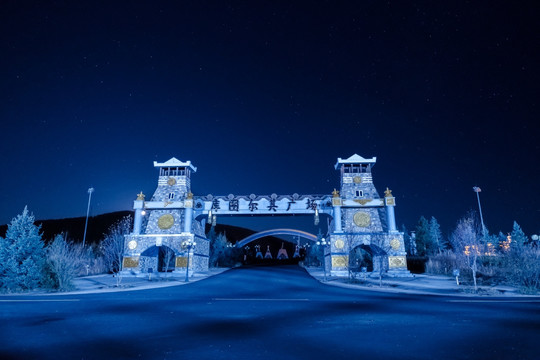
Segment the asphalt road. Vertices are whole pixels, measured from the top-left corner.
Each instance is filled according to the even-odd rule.
[[[395,294],[339,288],[319,283],[298,266],[238,268],[189,285],[147,290],[84,295],[46,296],[0,296],[0,359],[7,359],[247,359],[540,359],[540,301],[529,298],[474,298]]]

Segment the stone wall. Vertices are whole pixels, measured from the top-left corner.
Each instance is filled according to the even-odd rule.
[[[154,251],[155,247],[166,246],[172,249],[176,258],[187,258],[187,249],[181,243],[189,240],[193,241],[197,244],[190,250],[190,266],[195,271],[208,271],[209,243],[208,239],[204,238],[188,233],[169,235],[129,235],[125,237],[126,247],[126,251],[124,255],[124,271],[135,274],[144,274],[148,273],[148,268],[152,268],[154,272],[158,272],[158,251]],[[177,267],[174,271],[181,271]],[[185,260],[182,267],[185,269]]]

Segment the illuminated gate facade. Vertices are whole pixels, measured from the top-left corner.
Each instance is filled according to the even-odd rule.
[[[159,168],[158,187],[148,201],[143,193],[139,193],[134,203],[135,216],[133,232],[125,238],[124,271],[135,274],[144,274],[158,267],[158,258],[143,255],[151,252],[149,248],[163,246],[173,251],[175,270],[185,270],[189,260],[189,271],[204,271],[208,269],[209,243],[204,231],[206,222],[215,224],[217,217],[223,215],[290,215],[305,214],[312,215],[317,223],[320,216],[327,215],[332,219],[326,236],[329,243],[325,250],[325,267],[334,275],[347,275],[350,251],[359,246],[370,246],[377,249],[374,253],[381,257],[379,263],[387,274],[396,276],[409,274],[406,267],[406,256],[402,233],[397,232],[394,213],[395,199],[388,187],[381,198],[373,183],[372,170],[377,158],[366,159],[356,154],[346,159],[338,158],[335,168],[340,172],[340,189],[321,195],[256,195],[194,196],[191,190],[191,176],[197,169],[190,161],[184,162],[174,158],[162,163],[154,162],[154,167]],[[309,240],[315,240],[317,236],[311,234],[304,236]],[[240,246],[249,242],[245,239],[236,244]]]

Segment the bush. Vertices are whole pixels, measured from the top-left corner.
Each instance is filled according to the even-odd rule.
[[[80,270],[77,276],[82,276],[102,274],[107,273],[108,269],[102,254],[101,254],[97,245],[93,245],[95,246],[87,247],[81,252],[81,256],[83,260],[83,265]]]
[[[445,251],[440,254],[435,255],[430,257],[425,266],[425,272],[432,274],[444,275],[448,275],[452,276],[455,269],[462,271],[467,267],[463,265],[465,264],[460,264],[457,256],[451,251]]]
[[[532,294],[540,292],[540,249],[523,246],[512,250],[506,255],[504,263],[506,270],[506,280],[513,285],[518,286],[521,292],[528,294]]]
[[[57,235],[47,248],[47,255],[42,286],[47,289],[65,291],[74,290],[73,280],[77,277],[93,274],[105,273],[107,269],[102,257],[97,255],[92,247],[85,248],[81,245],[66,241],[62,235]]]
[[[74,288],[73,280],[81,271],[84,266],[84,250],[81,246],[77,246],[71,243],[65,242],[63,235],[57,235],[51,244],[47,247],[46,285],[55,289],[62,291],[68,291]]]

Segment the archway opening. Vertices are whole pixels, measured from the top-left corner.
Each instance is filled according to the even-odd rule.
[[[206,236],[210,241],[210,266],[224,266],[232,260],[234,265],[243,265],[264,264],[268,265],[291,264],[297,264],[305,259],[305,255],[317,240],[317,233],[321,237],[327,233],[331,217],[326,214],[320,214],[316,222],[313,215],[284,215],[270,216],[266,215],[244,216],[222,216],[218,213],[215,225],[206,223],[206,218],[198,218],[205,226]]]
[[[366,245],[360,245],[350,251],[349,256],[349,267],[356,268],[359,272],[364,267],[368,273],[373,271],[373,253],[370,247]]]
[[[154,245],[145,250],[141,255],[140,259],[141,265],[141,270],[145,272],[171,272],[175,270],[175,251],[171,248],[165,245],[159,246]]]
[[[352,271],[362,271],[362,268],[366,268],[366,272],[377,273],[382,270],[383,272],[388,270],[388,255],[383,249],[375,245],[366,245],[362,244],[352,249],[349,253],[349,266]]]

